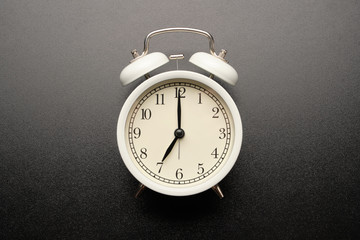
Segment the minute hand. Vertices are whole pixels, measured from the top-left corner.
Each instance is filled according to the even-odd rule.
[[[178,97],[177,112],[178,128],[179,129],[181,129],[181,100],[180,100],[181,98],[180,93],[180,89],[178,93]]]

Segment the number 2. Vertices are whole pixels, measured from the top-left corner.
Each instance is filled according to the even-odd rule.
[[[218,107],[214,107],[213,109],[212,107],[212,112],[214,112],[214,114],[212,118],[219,118],[218,114],[219,112],[219,108]]]

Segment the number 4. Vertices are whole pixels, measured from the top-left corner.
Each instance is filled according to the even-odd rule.
[[[210,154],[213,155],[216,160],[218,157],[218,152],[216,147],[213,152]]]

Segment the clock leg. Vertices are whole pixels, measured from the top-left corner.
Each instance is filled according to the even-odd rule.
[[[218,184],[212,187],[213,191],[217,194],[220,199],[222,199],[224,196]]]
[[[144,185],[140,183],[137,191],[135,195],[135,198],[138,198],[144,190],[146,188],[145,185]]]

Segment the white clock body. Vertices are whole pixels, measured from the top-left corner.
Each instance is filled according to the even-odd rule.
[[[162,73],[149,78],[137,87],[130,95],[124,104],[120,113],[117,126],[117,140],[121,156],[127,168],[136,179],[150,189],[163,194],[175,196],[183,196],[196,194],[211,188],[221,181],[229,172],[238,158],[242,142],[242,124],[239,112],[232,98],[220,85],[210,78],[196,72],[176,70]],[[174,139],[174,133],[178,126],[177,110],[179,101],[181,101],[181,128],[185,134],[182,138]],[[175,144],[164,160],[164,155],[173,140]]]

